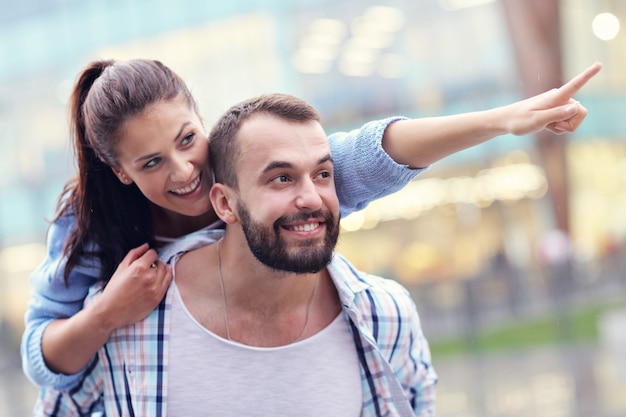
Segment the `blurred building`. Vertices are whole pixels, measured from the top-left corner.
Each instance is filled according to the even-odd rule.
[[[92,58],[158,58],[180,73],[192,88],[207,124],[234,102],[262,92],[283,91],[303,97],[320,110],[327,132],[356,128],[365,121],[394,114],[422,117],[486,109],[522,98],[530,88],[519,65],[519,40],[511,36],[510,22],[523,17],[514,7],[503,7],[516,0],[332,1],[324,0],[209,2],[183,0],[174,7],[167,1],[27,1],[16,3],[3,2],[0,17],[0,122],[3,134],[0,143],[0,249],[3,293],[22,292],[25,276],[40,261],[47,223],[63,184],[75,172],[68,140],[66,104],[71,86],[79,70]],[[551,183],[533,137],[503,137],[437,163],[404,190],[346,219],[340,249],[362,268],[412,284],[468,279],[483,273],[487,265],[500,262],[527,270],[536,266],[535,246],[541,234],[557,226],[549,195]],[[624,182],[626,178],[625,121],[618,111],[623,108],[626,82],[624,47],[626,39],[619,26],[626,13],[626,3],[619,1],[562,0],[559,4],[558,68],[563,82],[596,60],[604,61],[605,68],[579,95],[591,113],[579,131],[566,141],[569,191],[567,213],[574,254],[580,259],[595,261],[621,245],[626,229]],[[531,20],[522,31],[521,41],[531,42],[537,31]],[[22,296],[2,309],[4,314],[14,314],[24,302]],[[541,69],[540,57],[528,66]]]

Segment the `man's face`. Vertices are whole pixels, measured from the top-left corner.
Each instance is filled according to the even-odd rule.
[[[274,269],[298,273],[311,273],[320,271],[328,264],[337,241],[339,232],[339,205],[334,185],[333,164],[327,137],[318,122],[298,122],[288,121],[264,114],[253,115],[242,127],[237,140],[244,151],[237,164],[238,191],[237,212],[242,229],[250,249],[259,261]]]

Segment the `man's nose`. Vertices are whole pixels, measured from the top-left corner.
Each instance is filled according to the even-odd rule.
[[[306,179],[308,180],[301,181],[298,187],[298,194],[296,200],[296,204],[299,209],[303,209],[313,211],[321,209],[322,205],[322,199],[315,184],[311,179]]]

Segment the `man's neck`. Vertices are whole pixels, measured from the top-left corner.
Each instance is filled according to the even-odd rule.
[[[216,247],[215,256],[219,256],[218,269],[218,276],[223,282],[229,305],[238,309],[254,311],[265,314],[280,314],[299,307],[307,303],[315,283],[328,274],[325,269],[317,273],[307,274],[300,274],[287,271],[280,271],[269,267],[260,262],[248,249],[242,250],[241,243],[225,237]]]
[[[248,249],[246,244],[225,238],[220,243],[201,248],[185,254],[176,265],[175,278],[179,291],[188,310],[203,327],[220,336],[251,346],[282,346],[315,334],[328,325],[339,313],[341,306],[337,292],[327,269],[315,274],[305,275],[275,271],[261,264]]]

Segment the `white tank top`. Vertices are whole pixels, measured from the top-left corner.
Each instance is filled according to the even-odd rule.
[[[362,399],[362,384],[360,376],[360,368],[351,332],[341,313],[329,326],[309,338],[285,346],[265,348],[248,346],[221,338],[201,326],[187,310],[174,284],[168,370],[167,414],[171,416],[218,416],[222,417],[267,416],[355,417],[361,415]]]

